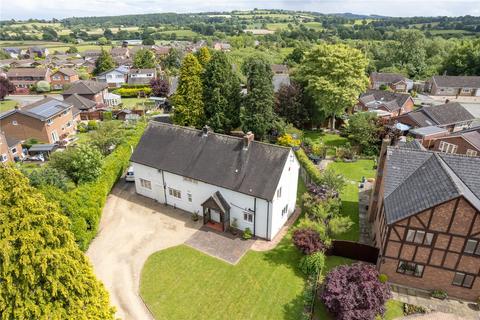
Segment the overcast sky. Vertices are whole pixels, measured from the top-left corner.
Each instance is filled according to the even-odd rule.
[[[480,0],[259,0],[255,1],[251,0],[154,0],[0,0],[0,20],[13,19],[44,18],[44,19],[87,16],[121,15],[125,14],[173,12],[183,13],[194,12],[242,10],[257,8],[269,8],[299,10],[315,11],[323,13],[339,13],[348,12],[360,14],[374,14],[390,16],[439,16],[480,15]]]

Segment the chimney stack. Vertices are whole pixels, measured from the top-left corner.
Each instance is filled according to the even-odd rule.
[[[206,124],[202,129],[202,136],[204,137],[208,136],[208,133],[210,129]]]
[[[243,136],[243,149],[247,151],[252,141],[254,141],[254,134],[250,131]]]

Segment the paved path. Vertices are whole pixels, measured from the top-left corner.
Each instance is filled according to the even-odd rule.
[[[359,242],[365,244],[369,245],[373,245],[371,234],[372,226],[368,219],[368,208],[370,200],[371,190],[373,188],[373,184],[367,181],[362,189],[359,189],[359,227],[360,233],[359,238]]]
[[[125,183],[123,178],[114,188],[108,198],[103,212],[98,235],[91,244],[87,253],[93,265],[96,275],[105,285],[110,294],[111,304],[117,308],[116,317],[126,320],[147,320],[152,319],[151,315],[138,294],[139,290],[140,273],[147,258],[154,252],[173,246],[181,244],[197,231],[202,223],[192,221],[189,214],[157,203],[153,200],[135,194],[134,185]]]

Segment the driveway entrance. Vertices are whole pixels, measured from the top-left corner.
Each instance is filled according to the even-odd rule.
[[[95,273],[99,279],[103,282],[110,294],[111,304],[115,306],[117,310],[116,317],[123,319],[146,320],[153,318],[139,296],[139,283],[141,270],[147,258],[154,252],[173,246],[181,244],[195,233],[202,225],[201,221],[193,222],[189,213],[160,204],[151,199],[136,194],[134,183],[127,183],[122,179],[114,188],[108,197],[101,220],[98,234],[89,247],[87,254],[93,264]]]

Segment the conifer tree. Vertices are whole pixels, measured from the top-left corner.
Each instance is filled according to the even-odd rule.
[[[175,124],[186,126],[201,127],[204,123],[203,87],[201,77],[202,71],[202,67],[195,56],[190,53],[185,56],[180,69],[179,82],[177,90],[172,100],[174,108],[173,120]]]
[[[274,115],[273,109],[274,103],[274,93],[272,81],[273,74],[270,65],[267,60],[261,57],[251,57],[243,64],[243,71],[247,78],[247,94],[244,100],[244,108],[241,115],[242,126],[243,132],[251,131],[255,134],[255,138],[262,139],[268,131],[273,127]]]
[[[8,166],[0,167],[0,314],[2,319],[114,319],[114,309],[109,306],[109,297],[103,285],[95,277],[88,261],[75,242],[73,234],[69,229],[69,219],[61,214],[58,205],[47,201],[37,190],[29,185],[28,180],[18,170]]]
[[[197,58],[199,62],[203,68],[206,68],[206,66],[211,59],[212,57],[212,55],[209,48],[205,46],[203,47],[201,47],[197,53]]]
[[[240,81],[236,73],[233,71],[232,66],[226,54],[220,51],[216,51],[206,66],[204,74],[204,88],[203,92],[206,121],[209,126],[215,131],[228,133],[239,125],[240,107],[241,96],[240,93]]]
[[[101,73],[112,69],[115,67],[115,63],[111,54],[104,49],[102,47],[101,52],[101,53],[97,60],[96,59],[95,65],[94,74],[97,75]]]
[[[151,50],[147,49],[141,49],[134,55],[133,66],[135,68],[154,68],[156,67],[155,56],[153,52]]]

